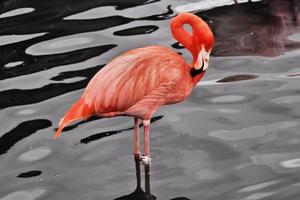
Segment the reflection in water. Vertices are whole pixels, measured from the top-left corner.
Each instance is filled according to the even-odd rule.
[[[17,159],[23,162],[32,162],[45,158],[51,154],[51,149],[49,147],[45,146],[41,147],[37,147],[28,151],[25,152],[21,154]]]
[[[129,127],[131,128],[127,128],[119,130],[103,132],[101,133],[92,135],[87,137],[80,140],[80,143],[87,144],[93,141],[99,140],[100,139],[104,137],[106,137],[120,133],[124,131],[132,130],[135,128],[133,127]],[[151,123],[152,123],[164,117],[162,116],[158,116],[151,118],[150,124]],[[141,124],[138,126],[140,127],[143,125]],[[81,123],[83,122],[78,122]]]
[[[36,188],[36,189],[20,191],[16,191],[9,194],[0,199],[1,200],[15,200],[19,199],[26,200],[33,200],[37,199],[47,192],[45,189],[40,188]]]
[[[286,129],[288,128],[297,126],[299,124],[298,122],[288,121],[281,121],[283,122],[278,122],[273,124],[259,125],[254,126],[241,129],[237,130],[219,130],[209,133],[210,136],[218,138],[225,140],[237,140],[246,139],[250,138],[261,137],[273,131],[282,129]]]
[[[19,15],[21,15],[32,12],[36,9],[32,8],[17,8],[19,9],[12,10],[1,14],[0,17],[1,18],[11,17]]]
[[[300,73],[296,73],[294,74],[290,74],[286,76],[290,77],[300,77]]]
[[[213,55],[216,56],[256,55],[265,56],[277,56],[287,51],[291,51],[300,47],[300,42],[288,40],[289,36],[300,31],[299,24],[299,10],[295,9],[300,7],[300,2],[295,0],[286,1],[282,0],[269,0],[267,4],[261,2],[255,3],[248,3],[213,9],[199,14],[209,20],[215,34],[215,46],[213,50]]]
[[[105,42],[105,37],[97,32],[92,32],[103,30],[122,25],[127,24],[131,22],[148,20],[152,21],[165,20],[170,18],[174,16],[173,12],[168,5],[166,12],[161,14],[156,14],[144,17],[138,18],[131,18],[120,16],[111,16],[103,18],[91,20],[75,20],[59,21],[59,23],[55,24],[55,31],[62,31],[66,36],[55,37],[38,43],[31,46],[26,49],[26,53],[32,55],[48,55],[52,54],[63,53],[80,49],[80,46],[76,46],[76,44],[84,44],[83,48],[89,48],[100,45]],[[71,28],[68,32],[64,31],[66,26]],[[52,37],[50,32],[48,37]],[[66,47],[66,49],[60,48],[58,47]],[[58,48],[53,48],[57,46]],[[131,29],[128,31],[132,31]],[[41,27],[38,28],[41,29]],[[88,35],[89,36],[83,36]]]
[[[34,33],[36,34],[20,35],[6,35],[0,36],[0,46],[2,46],[15,43],[27,40],[38,37],[45,35],[47,33]]]
[[[290,168],[299,168],[300,166],[300,158],[295,159],[288,160],[281,162],[281,164],[283,167]]]
[[[30,171],[22,173],[17,176],[19,178],[29,178],[41,175],[42,171]]]
[[[215,97],[211,99],[211,102],[216,103],[234,103],[239,102],[245,99],[246,98],[245,96],[235,95],[224,95],[226,96],[221,96]]]
[[[74,51],[62,54],[57,54],[49,56],[40,56],[36,58],[31,57],[29,58],[24,56],[26,59],[25,63],[19,67],[11,68],[7,68],[1,69],[0,80],[11,78],[24,75],[28,75],[42,71],[51,69],[63,65],[67,65],[75,63],[79,63],[84,61],[92,57],[98,56],[117,46],[115,45],[104,45],[101,46]],[[75,73],[74,71],[66,72],[67,73]],[[3,57],[9,56],[4,54]],[[13,57],[18,55],[12,54]]]
[[[37,120],[32,120],[24,122],[23,122],[16,127],[14,128],[10,131],[4,134],[0,137],[0,155],[5,153],[14,145],[21,140],[28,137],[33,134],[37,131],[41,129],[44,129],[51,126],[52,124],[49,120],[43,119],[35,119]]]
[[[255,193],[250,195],[243,199],[246,200],[257,200],[265,198],[271,196],[275,194],[275,192],[263,192],[259,193]]]
[[[136,158],[134,159],[135,161],[136,177],[137,185],[135,191],[127,195],[116,198],[115,200],[153,200],[158,199],[153,195],[151,194],[150,179],[150,165],[145,165],[144,168],[145,172],[144,174],[145,182],[144,187],[145,185],[145,191],[143,191],[141,184],[141,165],[140,158]],[[185,197],[176,197],[169,200],[191,200]]]
[[[236,82],[241,81],[254,79],[259,77],[256,75],[242,74],[240,75],[234,75],[226,77],[222,79],[215,81],[221,83],[232,82]]]
[[[150,185],[150,165],[146,165],[144,166],[145,172],[145,193],[142,189],[141,184],[141,172],[140,167],[141,163],[140,162],[140,158],[136,158],[134,159],[135,161],[136,175],[137,185],[135,191],[130,194],[114,199],[117,200],[154,200],[157,198],[151,194]]]
[[[252,2],[261,1],[263,0],[222,0],[221,3],[218,1],[205,0],[201,0],[201,1],[180,6],[178,6],[174,9],[178,12],[187,12],[202,11],[209,10],[217,7],[221,7],[229,5],[231,5],[239,3],[245,3],[250,1]]]
[[[23,61],[15,61],[17,62],[12,62],[5,64],[4,68],[5,66],[5,68],[9,68],[17,66],[23,64]]]
[[[73,71],[64,73],[52,78],[54,80],[61,80],[60,77],[67,77],[71,74],[80,74],[80,77],[86,77],[86,79],[74,82],[68,83],[52,83],[44,86],[40,88],[28,89],[20,90],[22,89],[17,89],[5,90],[0,92],[0,108],[5,108],[19,105],[23,105],[40,102],[57,96],[72,91],[80,89],[86,86],[89,81],[94,74],[102,68],[101,66],[94,67],[82,70]],[[31,98],[25,98],[29,96]]]
[[[249,186],[247,186],[238,191],[238,193],[246,192],[250,192],[260,190],[276,184],[280,181],[274,180],[276,181],[273,181],[265,182]]]
[[[99,37],[99,33],[95,33],[89,32],[91,33],[82,33],[65,36],[53,39],[38,43],[26,49],[25,53],[32,55],[51,55],[52,59],[52,56],[58,54],[62,55],[62,54],[70,52],[70,53],[84,50],[91,49],[94,47],[101,47],[103,48],[103,52],[105,52],[105,47],[107,47],[106,51],[116,46],[117,45],[110,44],[106,44],[105,37],[104,37],[100,39]]]
[[[299,103],[300,101],[300,95],[296,96],[284,96],[277,98],[271,100],[271,102],[273,102],[279,104],[286,104],[295,103]]]
[[[102,7],[93,8],[89,10],[88,10],[65,17],[64,20],[83,20],[94,19],[106,17],[111,15],[112,12],[119,14],[117,10],[113,7],[107,6],[100,6]]]
[[[141,34],[149,34],[157,30],[159,28],[156,26],[150,25],[148,26],[142,26],[126,29],[114,32],[113,34],[115,35],[122,36],[138,35]]]

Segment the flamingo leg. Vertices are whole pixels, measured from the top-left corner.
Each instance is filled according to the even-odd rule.
[[[135,117],[134,120],[134,147],[133,152],[135,160],[138,161],[140,160],[140,153],[139,148],[140,150],[139,139],[139,122],[138,118]]]
[[[143,120],[144,134],[144,155],[142,157],[142,163],[145,165],[150,165],[151,160],[150,157],[150,142],[149,138],[150,130],[150,121],[148,118],[147,120]]]

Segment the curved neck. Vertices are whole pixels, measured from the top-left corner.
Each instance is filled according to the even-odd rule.
[[[171,30],[174,38],[179,42],[187,49],[190,51],[193,57],[193,65],[196,63],[198,55],[197,49],[195,43],[194,45],[194,40],[193,35],[197,34],[197,23],[199,23],[199,18],[194,16],[195,15],[187,13],[183,13],[181,14],[180,14],[172,20],[171,25]],[[192,27],[192,34],[185,30],[183,26],[185,25],[186,23]]]

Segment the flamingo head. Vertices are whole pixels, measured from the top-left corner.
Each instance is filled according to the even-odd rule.
[[[214,38],[213,34],[206,22],[196,15],[191,13],[181,13],[171,20],[171,30],[174,38],[186,47],[191,53],[193,57],[193,62],[192,64],[194,73],[198,74],[204,72],[208,68],[209,56],[212,49],[213,48]],[[192,29],[192,32],[188,32],[182,27],[186,24],[190,25]]]
[[[208,52],[202,44],[200,51],[199,49],[199,51],[196,62],[195,62],[193,66],[195,69],[196,70],[202,70],[200,71],[205,72],[207,70],[209,62],[209,58],[211,50],[208,50]]]
[[[195,50],[196,56],[194,55],[193,67],[197,70],[206,71],[208,67],[210,54],[213,47],[214,39],[213,33],[209,27],[202,19],[198,17],[196,24],[193,29],[193,46]]]

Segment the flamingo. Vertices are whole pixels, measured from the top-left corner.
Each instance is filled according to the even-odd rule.
[[[168,48],[160,46],[148,46],[131,50],[124,53],[112,60],[93,77],[88,84],[81,97],[67,112],[60,122],[54,138],[58,138],[64,127],[73,122],[79,120],[85,120],[94,115],[108,118],[118,116],[132,116],[134,119],[134,145],[133,150],[134,158],[141,160],[144,165],[150,165],[150,148],[149,144],[150,124],[150,120],[155,112],[160,106],[177,103],[183,101],[191,92],[193,87],[198,83],[205,73],[208,67],[210,53],[212,49],[214,41],[214,37],[212,32],[208,25],[199,17],[190,13],[180,13],[171,20],[170,26],[173,37],[185,47],[192,54],[193,58],[192,63],[186,62],[182,56]],[[139,131],[139,120],[141,120],[144,128],[144,148],[143,155],[140,159]],[[184,27],[186,24],[191,26],[192,31],[188,32]]]

